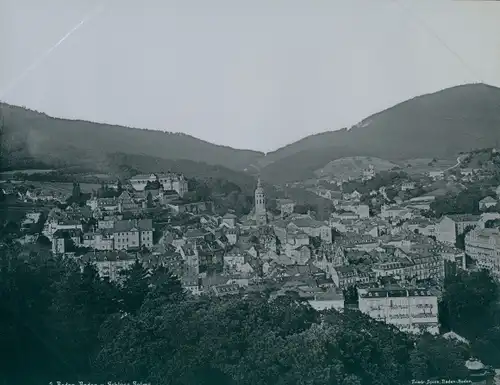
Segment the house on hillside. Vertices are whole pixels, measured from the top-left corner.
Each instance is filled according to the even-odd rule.
[[[444,171],[440,170],[437,170],[433,171],[429,171],[428,176],[434,180],[442,180],[444,177]]]
[[[486,197],[480,201],[479,202],[479,209],[482,211],[488,210],[489,208],[494,207],[496,206],[498,202],[493,198],[491,196],[487,196],[489,197]]]
[[[401,191],[406,191],[414,189],[416,185],[415,182],[411,181],[405,181],[407,182],[403,182],[401,186]]]
[[[349,201],[359,201],[361,198],[362,194],[356,190],[351,193],[347,193],[343,194],[343,199]]]
[[[165,191],[170,190],[175,190],[181,198],[188,190],[188,186],[187,181],[182,174],[169,173],[163,174],[155,174],[153,173],[148,175],[137,175],[130,179],[130,183],[135,191],[144,191],[147,185],[153,183],[158,183],[162,185]]]

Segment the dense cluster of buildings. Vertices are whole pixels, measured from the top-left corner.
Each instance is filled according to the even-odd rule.
[[[488,228],[488,223],[500,217],[494,210],[499,201],[500,190],[479,202],[481,215],[445,215],[437,220],[426,214],[435,199],[449,191],[461,191],[464,180],[473,178],[475,174],[465,173],[461,182],[440,173],[427,176],[431,185],[423,186],[414,180],[406,180],[363,194],[355,190],[348,193],[322,187],[313,190],[319,195],[331,201],[335,209],[327,220],[318,220],[314,213],[298,214],[295,209],[296,202],[289,198],[277,200],[277,211],[269,212],[266,208],[266,193],[259,179],[254,194],[254,207],[248,215],[240,216],[230,211],[222,215],[214,213],[209,202],[195,202],[182,199],[188,191],[187,182],[183,175],[169,173],[134,176],[121,190],[107,198],[95,194],[83,205],[71,205],[64,209],[53,208],[46,219],[43,233],[52,243],[52,253],[75,259],[82,263],[94,262],[103,278],[119,279],[121,272],[137,260],[147,267],[166,266],[179,276],[185,289],[196,295],[203,293],[221,296],[268,290],[273,297],[293,292],[319,310],[334,308],[340,310],[357,302],[359,310],[380,321],[392,324],[405,331],[438,333],[438,302],[444,278],[466,268],[466,254],[475,261],[477,267],[487,269],[500,279],[500,233],[498,228]],[[360,179],[366,181],[374,177],[374,169],[369,167]],[[31,213],[24,221],[28,226],[40,218]],[[388,189],[399,191],[399,196],[388,198]],[[411,193],[425,186],[427,192],[416,196]],[[354,289],[354,299],[343,297]],[[461,238],[466,250],[457,247]]]

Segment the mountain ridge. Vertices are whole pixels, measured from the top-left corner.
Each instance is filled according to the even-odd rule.
[[[489,147],[500,144],[500,88],[479,83],[453,87],[433,93],[415,97],[366,118],[349,129],[331,131],[309,136],[288,146],[267,154],[261,171],[263,179],[283,183],[313,177],[315,171],[334,159],[356,156],[371,156],[393,161],[417,158],[428,158],[453,159],[459,152],[479,148]]]
[[[219,165],[237,171],[259,171],[263,179],[271,182],[282,183],[314,176],[314,172],[335,159],[357,156],[369,156],[392,161],[415,158],[454,158],[458,152],[476,148],[487,147],[500,142],[500,88],[480,83],[476,83],[448,88],[437,92],[420,95],[367,117],[352,127],[326,131],[308,136],[268,153],[251,150],[242,150],[215,144],[188,134],[91,122],[79,119],[54,118],[44,113],[0,102],[0,124],[2,169],[31,162],[78,165],[86,158],[102,163],[109,161],[109,154],[119,153],[173,160],[189,160],[215,166]]]

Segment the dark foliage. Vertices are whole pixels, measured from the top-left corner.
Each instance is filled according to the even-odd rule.
[[[446,279],[444,292],[440,304],[440,322],[445,330],[452,330],[471,341],[473,350],[484,363],[496,366],[500,365],[499,345],[500,337],[500,326],[499,285],[486,270],[475,272],[466,272],[460,271]]]
[[[435,337],[412,337],[355,312],[347,311],[343,314],[332,311],[320,315],[306,303],[292,296],[279,297],[270,301],[265,294],[223,299],[207,297],[194,298],[184,292],[178,279],[166,269],[155,270],[151,276],[138,262],[125,272],[119,284],[100,279],[93,265],[84,266],[83,271],[75,264],[67,260],[33,258],[29,263],[19,260],[17,246],[13,246],[2,255],[0,270],[0,372],[8,383],[38,384],[61,378],[71,382],[82,380],[100,383],[111,378],[123,381],[133,378],[156,384],[255,384],[259,385],[278,384],[317,384],[376,384],[385,385],[406,383],[412,379],[424,379],[437,376],[460,378],[464,376],[464,360],[466,356],[463,346]],[[480,340],[481,349],[494,351],[496,345]]]
[[[120,153],[134,155],[149,154],[160,159],[184,160],[188,159],[213,165],[222,165],[237,170],[242,170],[264,154],[249,150],[239,150],[210,143],[185,134],[108,125],[89,122],[53,118],[41,113],[2,103],[0,107],[0,114],[3,121],[1,151],[8,158],[4,167],[36,162],[47,164],[53,167],[60,167],[66,165],[95,166],[95,163],[106,163],[108,154]]]

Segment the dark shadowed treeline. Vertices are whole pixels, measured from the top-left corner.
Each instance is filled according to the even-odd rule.
[[[82,271],[74,262],[55,259],[42,259],[33,254],[28,261],[19,259],[17,248],[11,246],[2,249],[0,284],[0,372],[6,384],[39,384],[57,380],[72,382],[83,380],[97,383],[109,381],[131,382],[135,380],[157,384],[239,384],[244,385],[295,384],[384,385],[408,383],[412,379],[439,377],[459,378],[465,376],[464,361],[470,355],[466,346],[434,336],[411,337],[393,328],[355,312],[347,311],[343,314],[333,311],[321,315],[305,304],[288,295],[271,301],[264,294],[253,294],[240,298],[191,297],[184,292],[178,279],[165,269],[155,270],[151,276],[137,262],[124,275],[123,284],[119,285],[100,279],[95,268],[88,264]]]

